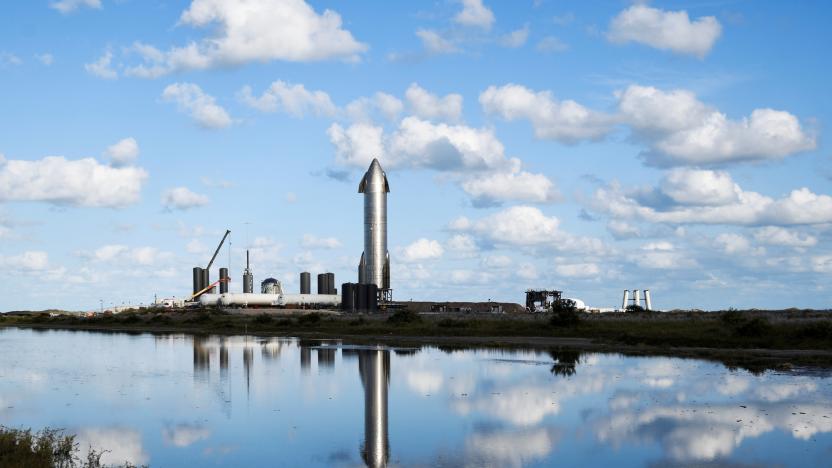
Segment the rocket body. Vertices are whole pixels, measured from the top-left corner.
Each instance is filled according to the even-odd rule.
[[[359,283],[366,284],[376,284],[380,290],[390,288],[389,269],[389,255],[387,247],[387,193],[389,193],[389,186],[386,176],[377,159],[374,159],[361,181],[357,192],[364,194],[364,249],[359,266]]]

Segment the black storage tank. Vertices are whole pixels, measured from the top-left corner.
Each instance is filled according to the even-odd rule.
[[[317,275],[317,294],[327,294],[327,282],[326,275],[322,273]]]
[[[367,284],[366,296],[367,310],[372,313],[378,312],[378,288],[376,284]]]
[[[367,312],[367,294],[368,284],[356,284],[355,299],[356,297],[356,307],[357,311],[363,313]]]
[[[219,275],[220,280],[219,289],[221,295],[228,292],[228,268],[219,268]]]
[[[309,272],[301,272],[300,275],[300,294],[311,294],[311,276]]]
[[[334,273],[325,273],[326,277],[327,294],[333,295],[336,294],[335,283],[335,277]]]
[[[351,283],[344,283],[341,288],[342,302],[341,301],[342,309],[346,312],[355,312],[355,284]]]
[[[201,290],[205,286],[201,286],[202,282],[202,267],[193,267],[193,294],[195,294]]]

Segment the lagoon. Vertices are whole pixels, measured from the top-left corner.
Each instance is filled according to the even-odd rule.
[[[358,346],[344,341],[246,336],[199,336],[184,334],[136,334],[0,328],[0,426],[63,429],[76,435],[81,446],[108,450],[103,462],[159,466],[668,466],[711,465],[828,466],[832,442],[832,379],[827,371],[808,369],[754,373],[703,360],[578,352],[573,350]]]

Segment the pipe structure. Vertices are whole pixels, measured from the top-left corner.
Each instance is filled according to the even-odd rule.
[[[635,306],[640,306],[640,291],[636,289],[634,289],[633,292],[633,302]]]
[[[378,159],[374,159],[360,182],[358,192],[364,194],[364,248],[359,265],[359,284],[376,284],[379,289],[390,289],[389,270],[389,254],[387,248],[387,194],[390,190],[386,175],[382,169]]]
[[[622,310],[626,310],[629,301],[630,291],[628,290],[624,290],[623,295],[622,306]]]
[[[643,293],[644,293],[644,297],[646,309],[648,311],[652,310],[651,296],[649,290],[644,290]]]

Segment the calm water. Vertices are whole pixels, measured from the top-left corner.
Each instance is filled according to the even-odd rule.
[[[311,342],[277,338],[164,336],[0,329],[0,425],[61,428],[77,433],[80,442],[111,450],[103,460],[157,466],[493,466],[595,466],[718,465],[832,466],[832,380],[824,375],[767,373],[757,376],[704,361],[661,358],[630,358],[616,355],[477,350],[447,352],[437,348],[408,349],[355,347],[337,341]]]

